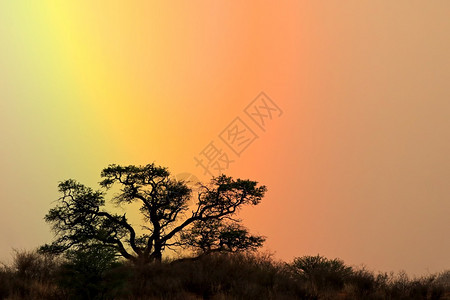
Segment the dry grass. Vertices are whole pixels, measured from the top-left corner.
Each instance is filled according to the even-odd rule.
[[[364,269],[356,269],[346,266],[341,260],[330,260],[323,257],[302,257],[289,264],[275,261],[268,255],[258,254],[219,254],[207,256],[201,259],[158,263],[142,266],[137,266],[126,263],[117,263],[106,258],[103,264],[92,264],[91,253],[84,253],[73,261],[69,261],[28,251],[16,252],[13,263],[9,266],[0,266],[0,299],[176,299],[211,299],[215,300],[230,299],[390,299],[450,299],[450,271],[420,278],[409,278],[405,273],[393,274],[376,274]],[[92,257],[99,257],[97,253]]]

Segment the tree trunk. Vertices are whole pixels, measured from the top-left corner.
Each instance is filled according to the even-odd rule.
[[[162,260],[162,249],[161,245],[159,245],[155,244],[154,251],[151,255],[151,259],[152,261],[161,262]]]

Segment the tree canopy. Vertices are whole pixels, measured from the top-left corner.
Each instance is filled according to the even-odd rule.
[[[265,195],[266,187],[258,185],[255,181],[236,179],[224,175],[213,177],[208,184],[198,183],[199,189],[195,194],[184,181],[177,180],[171,176],[167,168],[152,164],[142,166],[131,166],[110,165],[100,173],[103,180],[99,183],[103,190],[95,190],[71,179],[58,183],[59,191],[62,195],[58,200],[56,206],[49,211],[45,217],[46,222],[50,223],[56,235],[54,242],[41,247],[42,252],[60,253],[70,249],[78,249],[101,246],[112,249],[125,258],[137,262],[161,261],[164,250],[178,248],[192,249],[198,256],[213,252],[253,250],[263,245],[264,237],[250,234],[235,216],[239,209],[247,205],[257,205]],[[136,202],[140,203],[140,212],[143,218],[143,230],[137,231],[130,223],[126,216],[106,211],[105,206],[106,191],[115,185],[120,186],[120,192],[111,197],[110,201],[118,205]]]

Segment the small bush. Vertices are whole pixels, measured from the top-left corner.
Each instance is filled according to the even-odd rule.
[[[122,282],[126,279],[114,272],[115,268],[119,267],[115,252],[108,248],[98,247],[93,246],[86,249],[79,249],[74,251],[70,251],[65,255],[66,261],[61,265],[58,283],[68,293],[69,299],[105,299],[113,296],[116,291],[120,289]]]
[[[307,256],[295,258],[291,266],[293,272],[299,279],[305,283],[306,289],[311,297],[317,298],[326,294],[335,293],[343,288],[345,283],[349,280],[352,274],[352,268],[345,265],[344,262],[338,259],[328,259],[318,255],[316,256]]]
[[[20,251],[14,250],[13,261],[12,266],[3,266],[0,272],[0,299],[61,299],[63,292],[55,283],[55,281],[60,262],[56,257],[49,255],[43,255],[33,251]]]

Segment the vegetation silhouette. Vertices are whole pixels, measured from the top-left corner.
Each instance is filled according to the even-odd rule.
[[[319,295],[319,292],[330,290],[342,289],[345,283],[350,277],[352,274],[352,268],[345,265],[343,261],[338,259],[333,259],[331,260],[318,255],[316,256],[307,256],[296,258],[291,266],[292,267],[292,271],[308,285],[308,290],[314,295]]]
[[[274,260],[270,255],[255,252],[223,253],[212,253],[193,260],[184,260],[173,263],[165,260],[139,265],[125,259],[118,259],[103,247],[85,249],[79,249],[67,252],[60,256],[49,255],[32,251],[16,252],[11,266],[0,266],[0,299],[44,299],[48,300],[81,299],[176,299],[184,300],[211,299],[219,300],[224,299],[286,299],[367,299],[371,300],[398,299],[450,299],[450,271],[418,278],[409,278],[405,273],[393,274],[382,273],[376,274],[363,268],[354,268],[337,259],[328,259],[322,256],[306,256],[295,258],[293,262],[287,263]]]
[[[132,227],[125,215],[111,213],[104,210],[106,191],[94,190],[73,180],[65,180],[58,185],[62,195],[57,204],[45,217],[56,234],[56,240],[51,244],[42,246],[36,251],[15,251],[12,264],[0,266],[0,299],[183,299],[258,299],[374,299],[450,299],[450,271],[418,278],[410,278],[404,273],[375,273],[366,269],[348,266],[340,259],[329,259],[320,255],[296,257],[292,262],[275,261],[271,255],[256,252],[264,241],[264,237],[251,235],[235,216],[239,209],[246,205],[257,205],[265,195],[266,187],[249,180],[234,179],[223,175],[213,178],[209,184],[199,184],[195,202],[191,190],[185,182],[172,178],[166,168],[151,164],[144,166],[125,166],[111,165],[102,171],[101,187],[108,189],[117,184],[121,190],[110,200],[117,204],[138,202],[144,219],[146,232],[142,234]],[[194,256],[177,259],[163,257],[164,251],[173,247],[193,250]]]
[[[250,234],[234,216],[245,205],[257,205],[265,195],[266,187],[260,186],[255,181],[236,179],[223,175],[213,178],[209,184],[198,184],[196,199],[192,204],[193,193],[186,183],[173,178],[167,169],[152,163],[145,166],[128,166],[110,165],[101,172],[102,180],[99,184],[106,190],[115,185],[120,186],[120,192],[110,200],[118,205],[138,202],[140,206],[140,212],[145,222],[143,227],[144,233],[140,234],[130,223],[125,214],[121,215],[108,212],[104,209],[105,201],[105,192],[88,187],[72,179],[59,183],[59,191],[62,195],[55,207],[44,217],[58,237],[53,243],[42,246],[39,250],[44,253],[61,253],[71,249],[84,249],[101,245],[116,252],[126,259],[138,263],[148,263],[154,261],[161,261],[165,249],[182,248],[194,250],[197,257],[215,252],[236,252],[256,249],[262,246],[265,237]]]

